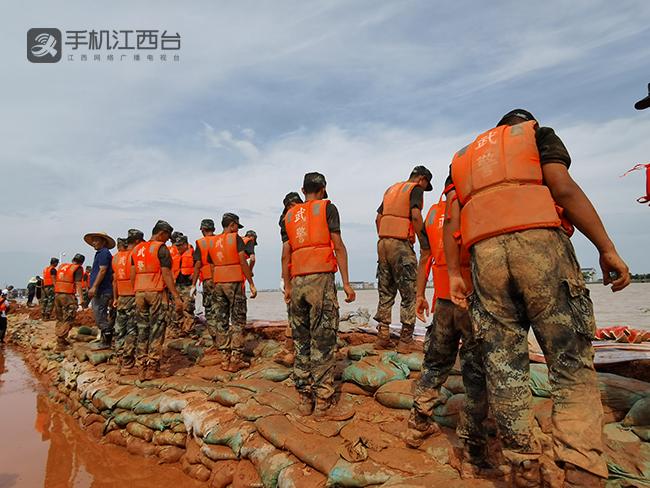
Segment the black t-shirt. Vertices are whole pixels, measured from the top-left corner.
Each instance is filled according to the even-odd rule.
[[[569,168],[571,164],[571,158],[566,147],[562,141],[552,128],[546,127],[538,127],[536,131],[536,142],[540,158],[541,165],[553,162],[560,162]],[[451,173],[451,164],[449,174],[445,183],[445,187],[449,186],[452,182]]]
[[[198,242],[197,240],[193,255],[193,259],[194,263],[203,261],[202,260],[201,250],[199,247]]]
[[[410,196],[410,209],[417,208],[422,210],[423,206],[424,194],[424,189],[418,185],[412,189]],[[376,212],[383,215],[383,200]]]
[[[329,203],[326,208],[326,219],[328,224],[328,228],[331,233],[340,233],[340,218],[338,210],[333,203]],[[279,221],[280,225],[282,241],[286,243],[289,239],[286,231],[286,227],[284,217]]]
[[[80,267],[76,269],[73,275],[73,278],[74,282],[78,282],[82,281],[84,272],[83,268],[80,265]]]
[[[241,236],[237,235],[237,251],[238,253],[245,252],[245,245]],[[213,264],[214,264],[211,258],[210,254],[208,254],[208,263]]]
[[[53,267],[50,270],[50,274],[51,276],[56,277],[57,273],[57,269]]]
[[[257,245],[254,239],[252,239],[245,243],[244,252],[246,253],[247,257],[249,257],[255,254],[255,246]]]

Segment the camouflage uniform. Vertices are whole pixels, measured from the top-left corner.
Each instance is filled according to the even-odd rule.
[[[171,323],[175,332],[183,336],[188,334],[191,330],[193,323],[195,305],[194,307],[194,299],[190,295],[191,286],[180,285],[176,285],[178,292],[184,303],[184,310],[182,313],[178,313],[175,308],[172,308],[171,313]],[[191,322],[188,325],[187,322]]]
[[[136,301],[135,296],[119,296],[117,300],[117,314],[114,329],[115,337],[115,341],[114,345],[116,354],[124,367],[130,367],[134,365],[134,360],[136,343],[138,332],[136,312]]]
[[[607,468],[602,456],[601,423],[603,414],[593,361],[594,353],[591,341],[595,331],[593,307],[578,264],[572,244],[564,232],[556,229],[532,229],[489,238],[475,244],[471,250],[471,265],[475,294],[470,306],[471,319],[476,334],[484,349],[490,404],[498,425],[506,458],[516,465],[527,459],[538,459],[542,451],[539,429],[534,429],[534,419],[531,413],[532,398],[529,383],[528,333],[531,326],[544,352],[548,367],[554,405],[552,414],[554,455],[559,462],[567,462],[601,477],[607,477]]]
[[[299,392],[308,394],[313,393],[317,399],[328,401],[334,394],[334,378],[335,356],[339,318],[339,308],[333,272],[297,276],[292,279],[291,309],[289,317],[295,350],[294,373],[294,382]]]
[[[243,334],[246,322],[247,306],[244,282],[233,282],[231,283],[217,283],[213,285],[212,307],[212,320],[208,321],[210,334],[216,347],[221,351],[242,353],[244,342]]]
[[[398,290],[401,298],[400,319],[402,326],[402,337],[411,338],[415,325],[415,318],[417,259],[413,246],[409,241],[390,238],[380,238],[378,245],[378,263],[377,272],[379,299],[375,320],[379,323],[379,327],[388,328],[392,320],[392,310]]]
[[[43,286],[41,296],[41,300],[42,320],[50,320],[52,311],[54,305],[55,297],[54,286]]]
[[[75,294],[57,293],[54,299],[54,310],[56,319],[55,332],[57,340],[57,347],[60,349],[64,348],[68,344],[67,340],[67,336],[74,324],[78,304]]]
[[[436,301],[431,325],[427,329],[424,346],[424,359],[421,378],[416,382],[414,403],[409,420],[409,427],[424,432],[434,413],[434,407],[445,403],[446,397],[440,394],[440,389],[448,377],[453,367],[458,353],[460,352],[461,372],[466,393],[464,406],[458,426],[457,433],[467,446],[472,445],[480,447],[485,446],[487,438],[483,423],[487,417],[488,409],[486,385],[481,348],[475,339],[468,313],[457,307],[449,300],[439,298]],[[459,349],[459,342],[462,338],[462,344]]]
[[[166,327],[169,320],[169,305],[166,292],[144,291],[136,292],[135,300],[137,327],[137,336],[135,366],[139,368],[147,367],[158,370],[162,356]]]

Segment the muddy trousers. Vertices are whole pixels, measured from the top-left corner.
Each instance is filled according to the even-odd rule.
[[[409,241],[389,238],[381,238],[378,243],[378,259],[377,274],[379,299],[376,313],[374,319],[379,323],[379,327],[387,330],[392,321],[392,310],[398,291],[401,299],[400,306],[400,321],[402,325],[401,337],[408,339],[412,337],[416,318],[415,314],[416,290],[417,258],[412,245]]]
[[[42,291],[42,298],[40,299],[41,305],[41,316],[43,320],[50,320],[51,316],[54,306],[55,294],[54,290],[54,286],[43,286]]]
[[[225,352],[242,354],[244,343],[244,328],[246,323],[247,309],[247,302],[244,282],[233,282],[231,283],[217,283],[213,284],[212,305],[212,318],[208,320],[208,328],[214,343],[218,349]]]
[[[297,390],[307,394],[314,394],[318,399],[329,401],[334,394],[334,377],[335,357],[339,316],[339,310],[333,273],[321,273],[294,277],[291,282],[292,288],[289,319],[290,319],[295,355],[293,377]]]
[[[163,352],[163,347],[166,327],[169,320],[169,305],[166,291],[158,292],[150,292],[142,291],[136,293],[135,299],[136,309],[137,331],[135,366],[139,368],[159,369]]]
[[[119,296],[117,300],[116,319],[114,328],[115,340],[114,346],[116,355],[123,366],[130,367],[134,365],[137,336],[138,329],[137,324],[135,300],[135,296]]]
[[[421,376],[415,386],[414,404],[409,420],[409,427],[424,431],[434,414],[434,408],[445,403],[447,398],[440,391],[442,386],[448,378],[458,354],[460,354],[462,376],[465,389],[465,401],[457,430],[458,435],[467,444],[483,446],[487,443],[487,434],[483,426],[488,414],[488,405],[485,374],[483,368],[483,360],[481,348],[474,337],[468,313],[457,307],[448,299],[436,299],[432,322],[427,329],[424,345],[424,358]]]
[[[591,341],[595,331],[593,308],[570,240],[562,231],[554,229],[534,229],[501,235],[478,242],[471,249],[472,278],[475,290],[470,303],[471,321],[484,350],[490,406],[497,422],[506,458],[515,465],[527,459],[538,459],[542,450],[540,430],[535,427],[531,408],[532,398],[529,382],[528,332],[531,326],[547,360],[553,403],[552,424],[554,458],[561,464],[567,462],[601,477],[607,478],[607,468],[602,456],[603,449],[601,435],[602,408],[593,361],[594,353]]]
[[[67,343],[67,337],[75,322],[76,313],[78,305],[76,297],[74,294],[57,293],[54,300],[54,308],[56,320],[55,333],[57,340],[57,344],[59,348],[64,347]]]
[[[0,316],[0,343],[3,343],[4,341],[7,328],[7,317],[5,316]]]

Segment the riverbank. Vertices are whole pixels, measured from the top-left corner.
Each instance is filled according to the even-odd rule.
[[[106,363],[109,355],[90,351],[86,342],[77,342],[64,354],[53,353],[54,323],[31,319],[24,313],[10,318],[9,337],[28,365],[38,374],[57,413],[49,424],[56,430],[74,431],[65,421],[76,423],[90,443],[67,441],[69,447],[50,444],[48,457],[67,473],[76,473],[74,477],[64,476],[56,486],[114,486],[115,474],[90,465],[88,459],[109,459],[105,466],[120,466],[105,450],[118,450],[127,457],[126,471],[131,464],[150,482],[147,486],[191,486],[190,481],[213,487],[319,487],[327,485],[346,486],[418,487],[445,486],[496,487],[505,486],[501,480],[467,479],[469,473],[462,467],[458,440],[454,432],[464,391],[457,369],[445,384],[446,404],[437,409],[434,417],[443,427],[443,434],[427,440],[419,450],[406,449],[402,439],[412,399],[413,381],[418,377],[422,359],[419,343],[409,355],[398,355],[372,350],[370,334],[342,333],[337,362],[340,402],[347,416],[339,420],[317,420],[297,414],[297,396],[289,378],[291,370],[273,362],[272,356],[282,349],[283,326],[250,324],[246,338],[247,351],[254,360],[251,367],[234,375],[221,370],[219,355],[209,354],[188,339],[167,340],[163,367],[167,377],[141,383],[134,377],[116,375],[116,367]],[[620,486],[620,476],[648,479],[650,445],[620,423],[637,401],[650,395],[650,384],[611,375],[599,375],[606,411],[604,431],[608,460],[617,470],[609,486]],[[534,390],[536,419],[542,431],[550,433],[550,393],[544,365],[537,365]],[[169,464],[182,479],[173,478],[151,482],[142,458],[151,464]],[[26,404],[7,402],[5,418],[11,418],[13,409],[31,410]],[[496,465],[502,462],[496,439],[491,437],[491,456]],[[19,444],[0,447],[0,459],[7,448],[21,452]]]

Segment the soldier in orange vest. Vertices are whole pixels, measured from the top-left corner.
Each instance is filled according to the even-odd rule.
[[[50,320],[54,304],[55,293],[54,290],[54,286],[56,279],[57,267],[59,263],[59,258],[52,257],[50,261],[50,265],[43,270],[43,277],[41,295],[41,318],[45,321]]]
[[[563,143],[551,128],[539,126],[532,113],[517,109],[505,115],[496,126],[481,135],[453,156],[450,179],[457,198],[450,199],[443,234],[450,284],[450,295],[455,304],[469,308],[473,327],[484,352],[490,406],[498,425],[505,457],[512,467],[514,486],[542,486],[542,474],[564,470],[564,487],[601,486],[608,475],[601,440],[602,410],[593,362],[594,352],[591,341],[595,332],[593,308],[573,247],[560,217],[565,216],[598,248],[605,284],[612,284],[612,291],[620,291],[630,283],[629,270],[618,254],[593,206],[568,172],[571,159]],[[533,428],[532,399],[529,385],[528,333],[531,326],[545,354],[553,398],[553,447],[556,463],[541,466],[542,440]],[[473,293],[469,298],[469,284],[463,278],[458,237],[470,250]]]
[[[116,317],[114,329],[115,337],[114,348],[118,363],[118,373],[125,374],[133,374],[135,370],[135,352],[137,336],[137,324],[135,298],[135,292],[131,282],[132,250],[144,240],[144,234],[139,229],[129,229],[127,238],[118,238],[117,243],[118,253],[112,258],[113,278],[113,306],[116,310]]]
[[[378,323],[378,332],[376,346],[380,348],[392,348],[389,326],[392,320],[392,310],[398,290],[401,298],[400,319],[402,325],[397,351],[408,352],[412,343],[416,317],[415,311],[417,260],[413,247],[416,234],[420,240],[424,229],[422,214],[424,192],[432,189],[432,174],[425,166],[416,166],[407,181],[396,183],[386,190],[382,203],[377,211],[376,224],[379,239],[377,247],[378,257],[378,265],[377,270],[379,301],[375,318]]]
[[[179,314],[173,313],[172,322],[177,333],[184,335],[188,333],[192,330],[194,321],[194,301],[191,296],[192,280],[194,269],[194,250],[192,246],[188,244],[188,237],[180,233],[176,238],[172,247],[177,251],[172,254],[172,272],[175,279],[175,284],[178,291],[185,304],[184,312]]]
[[[487,445],[487,434],[484,424],[488,413],[487,394],[481,350],[472,330],[469,313],[451,302],[448,276],[443,243],[443,228],[447,201],[454,198],[453,187],[446,187],[437,204],[432,205],[424,222],[425,234],[421,240],[421,255],[417,278],[416,316],[424,322],[429,314],[429,307],[425,294],[426,285],[429,275],[433,272],[434,293],[431,308],[433,312],[432,322],[427,329],[424,345],[424,359],[420,377],[416,382],[413,407],[408,422],[408,430],[405,436],[406,445],[417,449],[427,436],[441,431],[434,419],[434,408],[445,403],[447,397],[441,393],[441,388],[449,376],[459,353],[465,396],[464,408],[457,429],[457,434],[464,444],[463,475],[486,477],[495,474],[488,460]],[[470,278],[469,253],[466,248],[462,248],[461,270],[464,277]]]
[[[298,203],[287,211],[281,232],[283,241],[282,262],[285,301],[291,305],[290,317],[296,353],[293,375],[295,384],[300,396],[299,410],[302,415],[314,414],[319,417],[334,417],[340,413],[334,409],[334,368],[339,316],[339,308],[334,275],[339,268],[347,303],[354,301],[356,296],[349,282],[347,251],[340,234],[340,218],[337,208],[327,200],[326,181],[324,175],[315,172],[305,174],[302,190],[305,196],[305,203]]]
[[[243,240],[238,234],[238,230],[243,227],[239,222],[239,217],[232,213],[225,213],[222,218],[223,233],[215,237],[214,246],[208,251],[208,262],[212,265],[214,286],[213,301],[214,312],[212,320],[208,322],[209,331],[218,349],[225,354],[227,359],[222,363],[222,368],[227,371],[235,372],[247,366],[243,352],[244,340],[243,333],[246,322],[247,306],[245,287],[245,280],[249,283],[252,300],[257,296],[252,273],[248,265]]]
[[[159,220],[153,227],[151,240],[136,245],[131,252],[132,259],[131,280],[135,295],[138,334],[137,335],[135,364],[141,380],[151,379],[159,375],[166,328],[170,311],[169,294],[173,297],[177,312],[183,312],[183,302],[175,286],[171,268],[172,264],[169,250],[164,244],[170,239],[173,229],[169,223]]]
[[[82,284],[83,298],[82,305],[83,309],[88,308],[90,301],[89,294],[88,296],[88,291],[90,287],[90,278],[91,266],[86,266],[83,276]]]
[[[81,306],[82,298],[82,292],[83,264],[85,257],[80,254],[76,254],[73,258],[71,263],[65,263],[61,265],[57,271],[57,276],[54,288],[55,293],[54,308],[56,319],[55,333],[57,338],[57,351],[63,351],[68,345],[67,336],[74,324],[77,309]]]
[[[258,244],[256,231],[252,230],[248,230],[243,238],[245,246],[245,252],[247,256],[249,266],[252,272],[254,267],[256,263],[255,248]]]
[[[214,234],[215,226],[213,219],[202,219],[200,226],[200,230],[203,237],[197,240],[194,252],[194,270],[192,278],[192,286],[190,290],[190,298],[193,299],[196,292],[196,286],[200,278],[202,290],[201,298],[206,322],[214,321],[212,299],[214,292],[214,287],[212,277],[212,269],[208,259],[208,254],[209,250],[214,244],[216,237]],[[216,348],[216,344],[213,344],[213,348]]]

